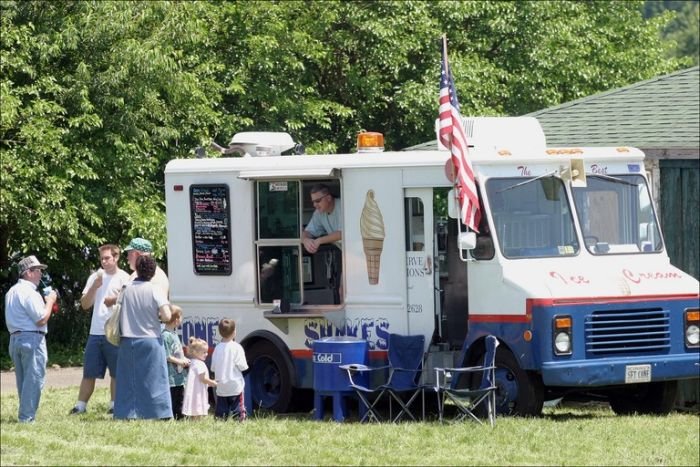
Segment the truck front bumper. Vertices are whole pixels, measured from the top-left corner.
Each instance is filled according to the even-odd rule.
[[[542,363],[542,376],[544,384],[548,386],[559,386],[582,387],[619,385],[626,383],[625,378],[627,371],[627,367],[634,365],[651,365],[650,381],[657,381],[698,378],[700,374],[700,352],[662,356],[632,357],[609,358],[592,360],[554,361]]]

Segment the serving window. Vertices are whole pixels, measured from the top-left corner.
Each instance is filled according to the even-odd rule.
[[[259,303],[270,304],[278,300],[286,306],[297,307],[308,305],[331,305],[340,303],[341,251],[334,245],[325,245],[315,254],[310,254],[304,249],[301,239],[302,231],[314,213],[314,207],[310,200],[310,190],[313,185],[320,182],[330,186],[333,195],[337,198],[339,191],[339,181],[335,179],[323,180],[281,180],[256,182],[256,247],[258,278],[258,295]]]

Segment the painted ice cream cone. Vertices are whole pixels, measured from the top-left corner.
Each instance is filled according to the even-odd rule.
[[[367,190],[365,203],[361,214],[360,223],[361,234],[363,241],[363,246],[366,259],[369,284],[373,285],[378,284],[380,268],[380,257],[382,252],[385,235],[383,219],[381,212],[374,198],[374,190]]]
[[[380,258],[383,247],[384,240],[380,240],[367,238],[363,238],[363,246],[366,258],[368,276],[369,284],[373,285],[378,283],[380,264]]]

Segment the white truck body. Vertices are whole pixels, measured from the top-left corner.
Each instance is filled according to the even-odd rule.
[[[463,263],[456,245],[457,221],[446,217],[445,200],[452,185],[445,174],[450,155],[445,149],[307,156],[232,157],[173,160],[166,166],[165,181],[171,301],[184,308],[183,340],[194,334],[215,345],[219,340],[215,324],[224,316],[237,321],[237,340],[245,346],[250,364],[254,401],[276,410],[292,410],[292,390],[312,387],[312,341],[325,336],[353,335],[368,340],[371,360],[377,364],[385,358],[389,333],[425,335],[427,367],[473,363],[480,355],[483,336],[494,333],[499,339],[499,411],[526,414],[539,413],[543,400],[573,391],[600,390],[616,402],[619,412],[632,410],[619,401],[638,398],[634,410],[657,410],[679,379],[697,377],[698,347],[686,336],[698,309],[698,281],[669,264],[647,186],[643,152],[633,148],[547,148],[539,122],[530,118],[494,118],[468,120],[468,138],[475,144],[470,153],[483,206],[483,219],[475,250],[461,253],[469,258]],[[301,230],[313,213],[308,190],[318,181],[329,184],[343,209],[342,247],[338,250],[306,255],[301,244]],[[371,282],[360,221],[371,197],[381,213],[383,231],[377,284]],[[553,318],[570,317],[569,349],[554,351],[559,330],[553,328]],[[621,312],[627,329],[606,331]],[[648,330],[662,322],[657,334],[639,335],[637,328]],[[278,279],[273,285],[267,283],[271,269]]]

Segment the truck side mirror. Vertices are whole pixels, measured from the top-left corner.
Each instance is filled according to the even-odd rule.
[[[458,238],[458,245],[460,250],[473,250],[476,246],[476,232],[460,232]]]
[[[493,259],[495,255],[495,251],[492,237],[489,235],[478,235],[477,238],[477,243],[475,248],[471,252],[473,258],[478,261],[482,261],[489,260]]]

